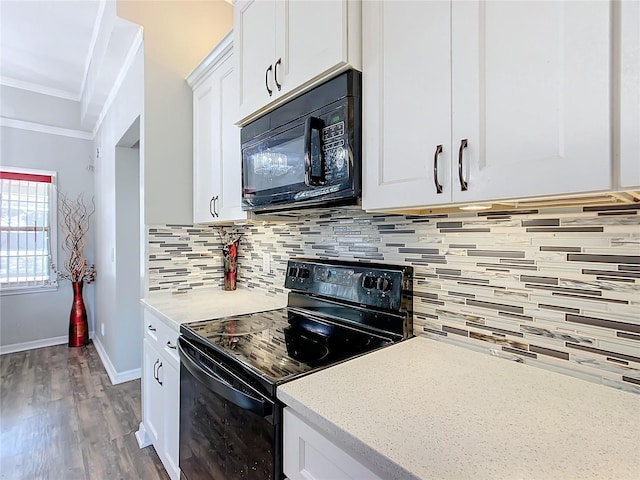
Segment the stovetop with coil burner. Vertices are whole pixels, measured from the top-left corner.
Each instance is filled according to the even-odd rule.
[[[220,363],[232,368],[256,387],[274,396],[277,385],[313,371],[405,339],[412,336],[412,268],[407,266],[350,262],[333,262],[315,259],[293,259],[288,262],[285,285],[290,290],[287,308],[254,313],[220,320],[207,320],[181,325],[181,332]]]

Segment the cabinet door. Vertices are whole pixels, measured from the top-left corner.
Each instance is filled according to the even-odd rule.
[[[296,415],[288,406],[283,412],[283,469],[286,476],[291,480],[329,479],[380,480],[379,476],[372,472],[365,466],[343,450],[330,439]]]
[[[163,439],[165,460],[164,462],[168,472],[172,480],[179,480],[180,476],[179,461],[179,390],[180,386],[179,381],[179,369],[174,366],[171,361],[164,359],[161,371],[163,394],[163,405],[164,403],[163,415],[164,424]]]
[[[640,1],[625,1],[620,3],[621,14],[620,79],[620,186],[626,189],[630,188],[639,189],[640,185]]]
[[[276,71],[278,81],[282,86],[284,92],[294,89],[322,74],[347,63],[348,45],[347,27],[348,23],[348,0],[312,0],[306,1],[286,0],[277,2],[277,17],[285,21],[281,28],[276,29],[276,47],[277,57],[274,61],[282,60]]]
[[[450,122],[451,81],[450,72],[450,1],[435,1],[425,2],[402,1],[386,2],[363,2],[363,188],[362,206],[366,209],[384,209],[431,205],[451,202],[450,164],[453,153],[450,148],[451,129]],[[442,192],[437,194],[434,161],[438,145],[443,148],[437,159],[438,183],[442,185]]]
[[[237,60],[240,90],[240,116],[244,118],[261,108],[277,96],[277,89],[274,82],[273,70],[277,59],[275,51],[276,27],[276,2],[272,0],[238,0],[234,5],[234,48],[237,56]],[[270,96],[268,89],[272,92]]]
[[[238,85],[231,51],[215,62],[212,70],[205,79],[194,88],[194,223],[210,223],[246,220],[247,214],[241,209],[241,173],[240,130],[234,123],[238,115]]]
[[[149,434],[154,445],[158,449],[162,449],[159,445],[159,440],[163,438],[163,414],[162,387],[156,378],[160,363],[160,356],[146,337],[143,342],[143,374],[142,378],[143,388],[143,418],[146,430]]]
[[[208,223],[214,220],[210,210],[210,204],[215,196],[220,197],[220,156],[216,155],[214,138],[215,134],[214,125],[218,113],[215,107],[217,96],[214,87],[216,82],[212,75],[193,90],[193,122],[194,140],[193,185],[194,189],[193,198],[193,211],[194,223]]]
[[[468,146],[462,151],[464,180],[468,180],[468,191],[462,191],[458,176],[457,158],[453,163],[453,202],[460,202],[603,190],[611,188],[610,86],[611,6],[607,1],[518,1],[454,2],[452,6],[452,141],[455,157],[464,139]]]
[[[219,94],[218,110],[219,114],[219,124],[213,134],[217,139],[216,151],[219,156],[221,164],[221,169],[217,174],[222,183],[220,187],[222,193],[216,208],[218,215],[217,220],[223,221],[238,220],[246,220],[248,214],[241,209],[242,193],[240,130],[234,123],[238,118],[239,112],[238,101],[239,95],[237,77],[232,58],[228,58],[217,68],[214,76]]]

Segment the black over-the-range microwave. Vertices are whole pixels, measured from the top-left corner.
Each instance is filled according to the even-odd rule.
[[[241,128],[242,172],[242,209],[258,212],[279,211],[318,206],[357,204],[361,193],[361,73],[354,70],[349,70],[297,97]]]

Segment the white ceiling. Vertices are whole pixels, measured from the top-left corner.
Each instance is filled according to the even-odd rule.
[[[89,64],[95,46],[99,28],[105,6],[105,0],[0,0],[0,83],[28,90],[74,100],[80,100],[85,86]]]

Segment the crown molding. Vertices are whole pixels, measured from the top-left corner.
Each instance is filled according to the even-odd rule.
[[[131,44],[130,48],[111,89],[97,119],[93,128],[92,137],[93,138],[100,128],[102,123],[113,103],[121,86],[124,81],[129,70],[132,65],[139,50],[143,44],[143,27],[139,27],[138,31]]]
[[[4,76],[0,76],[0,84],[11,87],[28,91],[35,93],[56,97],[68,100],[79,101],[80,99],[80,94],[65,90],[52,88],[33,83],[20,80],[10,77]]]
[[[106,5],[106,0],[99,0],[98,9],[93,28],[89,47],[85,61],[85,64],[79,98],[81,98],[84,93],[88,78],[89,70],[100,32]]]
[[[0,126],[43,133],[76,138],[87,140],[94,140],[94,133],[86,131],[65,128],[48,125],[9,118],[0,116]]]
[[[223,61],[233,51],[233,29],[228,32],[197,66],[185,77],[188,84],[192,88],[202,81],[209,73],[213,69],[215,65]]]

